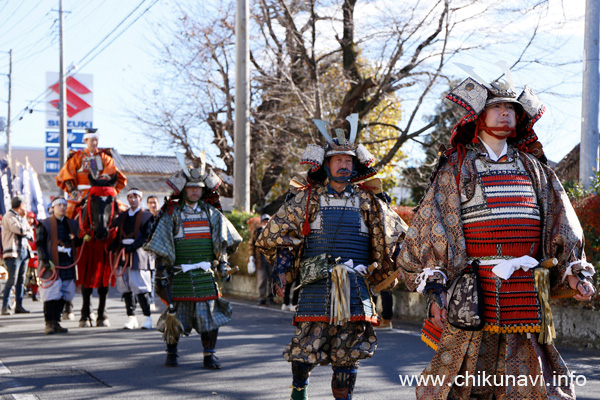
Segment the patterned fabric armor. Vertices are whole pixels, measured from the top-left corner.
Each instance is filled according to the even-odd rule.
[[[540,210],[530,179],[520,160],[504,162],[491,162],[478,157],[475,161],[478,177],[474,196],[461,207],[467,255],[471,259],[506,259],[528,255],[537,259],[541,238]],[[485,312],[485,330],[498,333],[515,332],[539,332],[541,313],[532,271],[516,270],[508,280],[502,280],[492,272],[493,266],[483,265],[479,269],[484,296]]]
[[[212,262],[214,258],[209,222],[207,217],[203,211],[202,213],[190,214],[182,213],[182,227],[180,232],[174,237],[176,258],[175,261],[175,272],[173,280],[173,288],[172,299],[175,301],[204,301],[218,298],[218,291],[216,287],[212,270],[205,271],[201,269],[195,269],[184,273],[179,266],[182,264],[195,264],[203,261]]]
[[[358,208],[359,202],[357,196],[352,195],[348,198],[335,198],[327,196],[320,196],[320,211],[311,225],[311,233],[307,236],[306,247],[304,251],[304,258],[316,256],[327,252],[334,258],[340,257],[342,262],[352,259],[355,266],[359,264],[368,265],[369,261],[369,242],[368,231]],[[308,321],[330,321],[330,301],[331,280],[329,276],[328,278],[304,286],[300,293],[295,322]],[[349,274],[351,297],[351,321],[358,321],[363,320],[376,323],[378,319],[364,278],[355,274]]]
[[[100,154],[92,155],[85,153],[82,159],[82,163],[80,167],[77,171],[77,182],[84,182],[88,180],[88,174],[92,173],[91,174],[94,179],[97,179],[104,167],[102,162],[102,158]]]

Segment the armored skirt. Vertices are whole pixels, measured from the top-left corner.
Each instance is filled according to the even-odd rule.
[[[288,361],[299,361],[309,364],[331,364],[335,366],[352,366],[358,364],[358,360],[369,358],[373,355],[377,345],[377,339],[373,329],[373,323],[377,324],[377,317],[374,305],[364,278],[356,274],[349,274],[350,288],[350,320],[342,325],[330,325],[331,305],[330,295],[332,282],[330,274],[326,279],[322,279],[307,285],[301,289],[294,322],[296,329],[295,335],[290,343],[284,350],[284,358]]]

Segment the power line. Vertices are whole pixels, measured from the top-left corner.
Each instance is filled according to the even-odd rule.
[[[24,2],[21,2],[5,20],[6,22],[1,23],[0,25],[5,26],[8,21],[10,21],[14,14],[23,6]],[[8,4],[8,1],[7,2]]]
[[[6,30],[6,32],[10,32],[14,30],[17,26],[19,26],[21,22],[25,19],[30,16],[31,12],[37,8],[44,0],[40,0],[31,10],[32,11],[24,13],[23,17],[17,21],[10,27]],[[12,15],[6,20],[10,22],[10,19],[19,8],[16,8]],[[5,24],[2,26],[6,26]]]
[[[81,64],[85,59],[87,57],[91,54],[106,40],[133,14],[148,0],[142,0],[125,18],[102,39],[101,39],[99,43],[95,46],[85,55],[82,58],[77,64]],[[151,7],[155,4],[157,0],[133,21],[135,22]],[[114,38],[117,38],[132,24],[130,24],[118,35]],[[90,62],[88,61],[82,65],[86,65]],[[108,43],[111,44],[115,39]],[[67,71],[67,75],[68,73],[71,71]]]
[[[77,69],[80,70],[87,65],[99,55],[118,38],[124,33],[136,22],[152,8],[159,0],[155,0],[141,13],[113,38],[100,49],[97,53],[87,60],[84,60],[104,43],[120,26],[124,24],[126,20],[148,0],[142,0],[135,9],[131,12],[108,34],[81,59],[78,64]],[[48,88],[34,99],[30,101],[28,105],[22,110],[17,115],[13,124],[23,119],[24,116],[34,107],[42,101],[44,97],[52,91]],[[67,76],[75,67],[73,66],[66,72]]]

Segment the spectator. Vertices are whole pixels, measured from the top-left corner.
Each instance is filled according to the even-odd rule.
[[[286,283],[283,300],[282,309],[284,311],[289,311],[296,312],[296,306],[298,302],[299,293],[300,293],[299,286],[300,282],[297,278],[295,281]]]
[[[13,286],[15,286],[16,296],[16,302],[15,313],[30,313],[22,306],[23,294],[23,285],[30,249],[28,240],[33,240],[33,231],[26,218],[27,209],[22,197],[16,195],[11,201],[11,208],[4,216],[2,220],[2,233],[3,255],[6,268],[8,272],[8,278],[3,292],[2,315],[10,315],[9,300]]]
[[[147,197],[147,201],[148,211],[156,218],[159,212],[160,208],[160,204],[157,196],[155,195],[151,195]]]
[[[39,301],[38,273],[37,273],[38,259],[36,241],[36,237],[35,230],[38,224],[38,222],[35,213],[29,211],[27,214],[27,220],[30,225],[34,231],[34,237],[29,243],[31,251],[30,256],[28,263],[28,268],[26,273],[26,277],[24,285],[26,289],[31,291],[31,296],[33,301]]]
[[[381,291],[380,293],[382,310],[381,315],[381,320],[379,326],[376,327],[376,329],[383,330],[391,330],[393,327],[392,323],[393,313],[393,296],[391,291]]]
[[[160,209],[160,204],[157,195],[151,195],[147,197],[146,203],[147,201],[148,210],[152,214],[151,223],[153,223],[158,216]],[[151,282],[152,288],[150,292],[150,311],[156,311],[157,309],[155,303],[155,279],[156,269],[153,267],[151,270],[152,277],[151,278]],[[154,255],[151,254],[151,261],[154,267],[155,261]]]

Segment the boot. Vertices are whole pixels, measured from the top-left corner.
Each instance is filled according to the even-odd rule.
[[[214,353],[208,353],[208,354],[205,352],[203,365],[204,363],[204,368],[212,370],[221,369],[222,367]]]
[[[59,322],[60,322],[61,311],[63,310],[64,304],[64,300],[60,299],[62,300],[55,300],[53,306],[53,325],[55,333],[67,333],[68,329],[62,327]]]
[[[216,343],[218,335],[218,329],[207,332],[202,332],[201,335],[202,344],[204,348],[204,368],[210,369],[212,370],[217,369],[221,369],[221,365],[218,361],[218,358],[214,355],[215,351]]]
[[[165,366],[170,367],[176,367],[178,366],[178,362],[177,357],[178,359],[177,348],[177,344],[167,344],[167,355],[165,363]]]
[[[144,316],[150,316],[151,314],[150,301],[149,299],[150,295],[149,293],[140,293],[137,295],[138,305],[139,303],[141,309]]]
[[[292,386],[291,400],[308,400],[307,390],[310,374],[315,365],[300,362],[296,361],[292,361],[292,375],[293,379]]]
[[[333,371],[332,380],[331,386],[333,395],[336,400],[351,400],[353,391],[355,385],[357,373],[357,369],[354,367],[332,367]]]
[[[30,311],[24,308],[21,304],[17,304],[15,310],[15,314],[26,314],[30,313]]]
[[[52,304],[51,306],[52,301],[47,301],[43,303],[43,308],[45,323],[45,328],[44,333],[47,334],[53,334],[55,333],[54,328],[52,321]]]
[[[386,319],[382,318],[378,326],[374,326],[375,329],[382,330],[389,330],[393,329],[393,325],[391,320]]]
[[[308,400],[307,389],[308,385],[303,388],[299,389],[293,388],[292,391],[291,395],[290,400]]]
[[[45,324],[45,328],[44,332],[46,335],[55,333],[54,325],[52,321],[46,321]]]
[[[98,315],[96,323],[96,327],[111,327],[110,322],[105,312],[106,300],[108,292],[108,287],[99,287],[97,290],[99,299],[98,310]]]
[[[61,326],[58,320],[54,320],[56,321],[53,321],[53,326],[55,333],[67,333],[68,331],[68,329]]]

